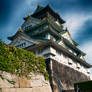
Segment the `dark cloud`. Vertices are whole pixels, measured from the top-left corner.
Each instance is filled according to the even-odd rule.
[[[76,35],[77,39],[76,37],[77,43],[78,41],[81,45],[82,44],[90,40],[92,40],[92,19],[87,19],[89,20],[85,21],[84,25],[80,28],[81,29],[77,31],[79,32],[76,34],[77,36]]]
[[[92,8],[92,0],[56,0],[58,1],[54,0],[49,0],[49,2],[53,8],[54,7],[56,9],[60,12],[61,11],[62,13],[66,13],[69,12],[67,13],[76,12],[82,12],[86,13],[87,12],[91,12]]]
[[[2,26],[6,24],[7,24],[7,22],[11,19],[12,13],[13,11],[14,13],[14,9],[20,4],[20,1],[22,4],[22,0],[0,0],[0,25]]]
[[[92,6],[92,0],[78,0],[82,6],[91,8]]]
[[[6,19],[10,17],[9,16],[12,11],[12,5],[10,3],[5,0],[1,0],[0,5],[0,24],[4,24],[3,23],[8,20]],[[6,1],[6,2],[5,3],[5,1]]]

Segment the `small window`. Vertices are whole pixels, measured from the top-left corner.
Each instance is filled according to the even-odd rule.
[[[77,69],[80,69],[80,67],[81,66],[77,65]]]
[[[80,69],[80,63],[77,63],[77,67],[76,65],[77,69]]]
[[[90,72],[91,71],[87,70],[87,74],[90,74]]]
[[[68,64],[71,65],[72,65],[72,61],[73,62],[71,58],[68,58]]]
[[[39,51],[38,49],[38,54],[39,54],[43,52],[44,51],[40,49]]]
[[[79,69],[81,68],[77,66],[77,69]]]
[[[57,50],[56,49],[56,53],[60,55],[61,55],[61,52]]]
[[[70,62],[67,63],[70,65],[72,65],[72,63]]]
[[[35,54],[36,54],[36,51],[32,52]]]
[[[90,72],[86,72],[89,74],[90,74]]]
[[[24,43],[24,47],[26,45],[25,41]]]

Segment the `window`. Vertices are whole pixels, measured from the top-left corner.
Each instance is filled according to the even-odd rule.
[[[35,54],[36,54],[36,51],[32,52]]]
[[[68,60],[68,64],[71,65],[72,65],[72,59],[70,57]]]
[[[56,49],[56,53],[59,55],[61,55],[61,52],[57,50]]]
[[[48,27],[49,26],[45,26],[44,29],[47,29]]]
[[[38,50],[38,54],[42,53],[44,51],[40,49]]]
[[[77,66],[78,70],[79,69],[81,68]]]
[[[16,46],[17,47],[18,47],[22,48],[26,46],[26,43],[25,42],[21,44]]]
[[[24,41],[23,46],[26,46],[26,43]]]
[[[81,64],[77,63],[77,69],[80,69],[80,65]]]
[[[87,70],[87,74],[90,74],[90,72],[91,71]]]
[[[67,63],[70,65],[72,65],[72,63],[70,62]]]

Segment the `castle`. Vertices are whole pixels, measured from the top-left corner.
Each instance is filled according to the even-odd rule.
[[[62,86],[66,83],[66,88],[68,88],[69,87],[69,85],[73,85],[71,84],[73,80],[80,81],[83,79],[83,80],[89,80],[90,77],[90,71],[89,70],[92,67],[92,65],[86,62],[84,58],[84,56],[87,55],[77,47],[79,45],[71,38],[71,36],[67,28],[65,29],[63,28],[63,25],[66,22],[64,21],[57,12],[54,11],[48,4],[47,6],[43,7],[38,4],[37,8],[32,15],[28,14],[28,16],[24,18],[24,22],[17,32],[13,36],[7,38],[12,41],[11,42],[10,44],[19,48],[22,48],[28,50],[28,51],[32,51],[34,54],[36,54],[37,56],[43,56],[49,63],[55,63],[50,66],[52,71],[53,70],[52,74],[53,74],[53,79],[59,88],[61,89],[62,87],[60,87],[60,80],[62,83]],[[63,81],[64,78],[63,79],[60,79],[60,76],[62,77],[63,74],[64,74],[64,71],[66,71],[68,74],[66,75],[65,76],[68,78],[71,75],[71,77],[70,78],[72,78],[72,81],[69,81],[70,79],[66,81],[65,79],[65,82]],[[60,71],[63,72],[63,74],[62,73],[58,75],[57,73],[60,73],[59,71],[59,69],[55,72],[55,69],[57,65],[60,67]],[[61,68],[66,70],[61,70]],[[78,75],[78,76],[74,77],[75,75]],[[61,67],[59,66],[60,63]],[[69,74],[68,71],[70,71]],[[60,79],[59,81],[57,79]],[[52,83],[54,85],[54,83]],[[54,89],[54,86],[53,89]],[[74,74],[74,76],[73,75]]]

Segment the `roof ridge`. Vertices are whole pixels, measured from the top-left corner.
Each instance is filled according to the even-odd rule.
[[[40,11],[46,7],[41,6],[37,6],[37,7],[34,12],[33,14],[35,14],[39,12]]]

